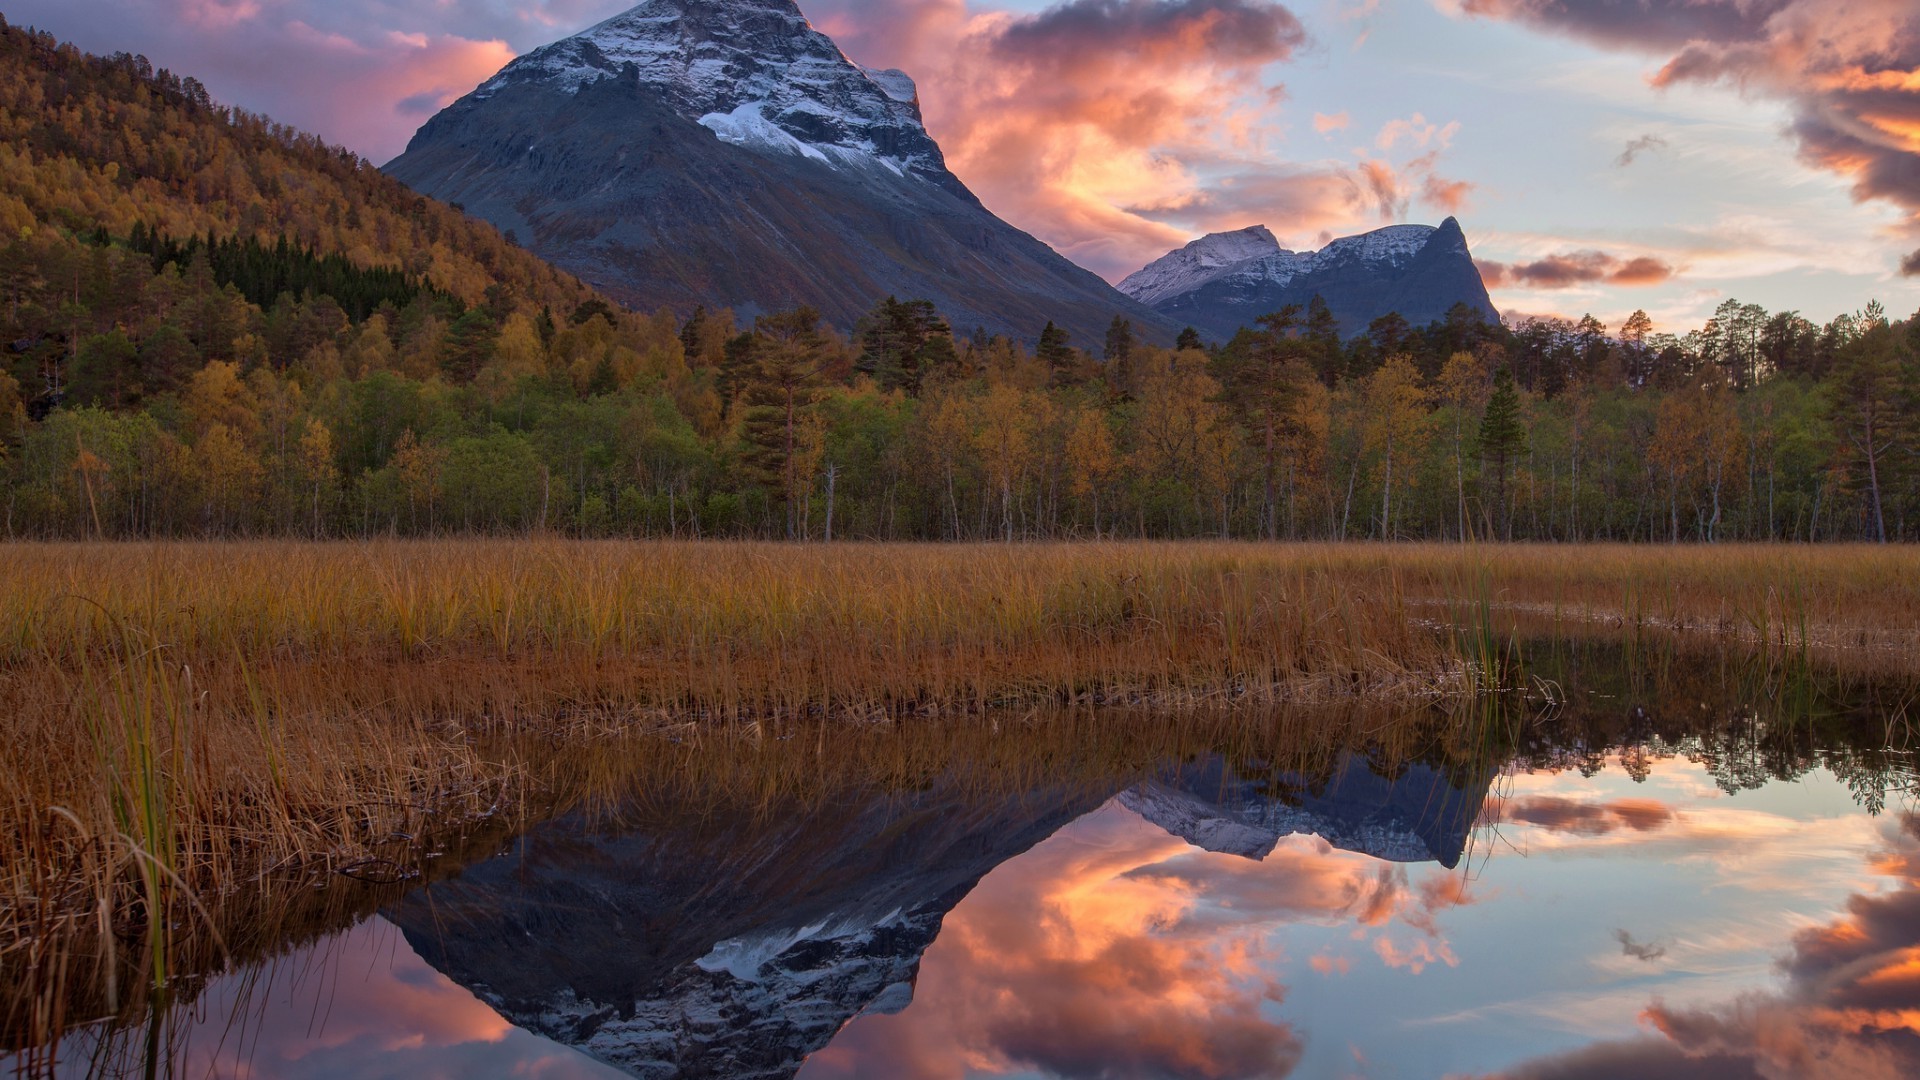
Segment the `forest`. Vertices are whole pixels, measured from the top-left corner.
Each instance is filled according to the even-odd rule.
[[[456,208],[421,199],[344,150],[209,99],[203,87],[132,56],[89,57],[42,34],[0,25],[0,535],[26,538],[506,534],[797,539],[1015,540],[1082,537],[1723,541],[1911,540],[1920,535],[1920,315],[1900,322],[1874,303],[1824,324],[1730,300],[1702,328],[1663,333],[1642,313],[1613,328],[1591,318],[1489,325],[1464,310],[1424,328],[1391,316],[1344,340],[1323,305],[1272,313],[1228,342],[1156,342],[1118,318],[1102,342],[1073,342],[1050,324],[1030,344],[950,326],[931,303],[888,297],[845,333],[803,309],[739,319],[730,311],[626,311]]]

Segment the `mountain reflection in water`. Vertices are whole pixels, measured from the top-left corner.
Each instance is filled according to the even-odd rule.
[[[540,824],[500,853],[412,893],[347,933],[210,985],[171,1052],[175,1075],[659,1077],[952,1080],[974,1077],[1898,1077],[1920,1075],[1920,826],[1911,814],[1911,758],[1884,748],[1884,724],[1849,742],[1853,718],[1783,726],[1737,711],[1710,723],[1665,723],[1628,709],[1606,730],[1535,724],[1510,732],[1498,754],[1341,752],[1300,773],[1240,751],[1192,754],[1152,769],[1035,769],[1036,779],[989,785],[951,761],[909,783],[831,779],[762,797],[689,797],[700,787],[647,790],[623,804]]]
[[[1248,781],[1219,758],[1163,770],[1161,776],[1118,793],[1075,784],[983,799],[958,787],[826,801],[817,805],[720,812],[690,807],[645,815],[645,825],[608,831],[568,818],[535,829],[508,853],[420,891],[387,912],[419,955],[522,1026],[642,1077],[790,1078],[855,1015],[897,1012],[911,1003],[923,953],[941,932],[943,921],[985,875],[1107,802],[1158,826],[1165,841],[1259,860],[1296,832],[1393,861],[1457,863],[1494,774],[1490,767],[1459,788],[1426,765],[1407,766],[1393,781],[1380,777],[1359,756],[1345,755],[1317,791],[1306,777],[1284,774]]]

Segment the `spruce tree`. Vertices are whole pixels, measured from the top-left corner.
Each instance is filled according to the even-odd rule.
[[[1035,355],[1048,368],[1054,385],[1063,385],[1073,382],[1074,351],[1070,346],[1068,333],[1049,320],[1041,333]]]

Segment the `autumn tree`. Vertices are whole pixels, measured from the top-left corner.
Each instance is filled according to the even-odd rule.
[[[1381,487],[1381,538],[1393,539],[1393,494],[1398,466],[1404,487],[1411,483],[1410,464],[1423,450],[1431,435],[1431,418],[1426,408],[1426,394],[1421,385],[1418,371],[1406,356],[1395,356],[1377,370],[1367,381],[1365,393],[1366,408],[1365,445],[1375,454]]]
[[[999,495],[1003,539],[1011,544],[1015,536],[1015,506],[1016,488],[1021,485],[1033,461],[1038,436],[1033,393],[1010,385],[996,384],[991,387],[980,404],[978,422],[973,431],[973,442],[990,485]]]
[[[1094,537],[1099,539],[1102,529],[1102,497],[1118,465],[1115,440],[1109,418],[1103,410],[1084,407],[1075,410],[1071,418],[1066,447],[1070,494],[1090,504]]]

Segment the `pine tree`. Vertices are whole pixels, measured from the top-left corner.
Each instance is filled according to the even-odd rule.
[[[1036,349],[1036,357],[1048,369],[1053,385],[1066,385],[1075,381],[1075,354],[1069,343],[1069,335],[1050,320],[1042,330]]]
[[[1195,328],[1188,326],[1183,329],[1176,339],[1175,349],[1179,351],[1200,350],[1204,347],[1200,335]]]

